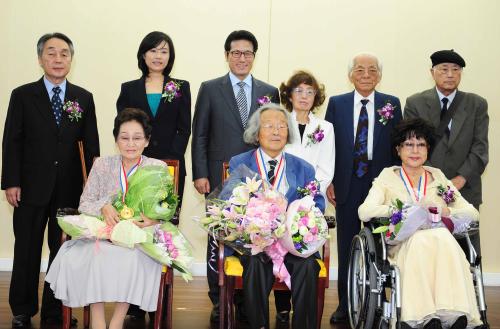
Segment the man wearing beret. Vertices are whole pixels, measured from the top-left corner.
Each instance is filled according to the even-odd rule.
[[[461,79],[461,73],[466,64],[463,58],[456,52],[452,50],[441,50],[431,55],[432,67],[430,71],[436,84],[433,88],[411,96],[406,101],[404,112],[404,118],[422,118],[428,121],[434,126],[436,142],[435,146],[428,161],[431,166],[441,169],[468,202],[478,209],[482,202],[481,177],[488,162],[488,131],[489,119],[487,111],[487,101],[478,95],[457,90]]]

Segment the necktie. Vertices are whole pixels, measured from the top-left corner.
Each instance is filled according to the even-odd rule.
[[[354,165],[355,175],[358,177],[362,177],[367,173],[368,169],[368,154],[367,150],[368,142],[368,117],[366,105],[369,101],[366,99],[361,100],[362,105],[359,117],[358,122],[354,147]]]
[[[278,162],[278,161],[273,159],[268,161],[269,167],[269,169],[267,173],[268,181],[270,184],[274,184],[275,178],[275,169]]]
[[[237,95],[236,99],[240,114],[243,126],[244,127],[246,127],[248,117],[247,100],[245,92],[243,86],[244,88],[245,83],[241,81],[237,83],[240,88]]]
[[[445,97],[441,100],[443,104],[440,115],[440,120],[444,120],[443,119],[448,109],[447,105],[449,100],[449,99]],[[446,134],[449,136],[450,131],[448,125],[446,128]]]
[[[56,122],[58,126],[60,125],[62,114],[63,105],[59,96],[62,90],[58,85],[51,90],[55,93],[54,94],[51,99],[51,104]]]

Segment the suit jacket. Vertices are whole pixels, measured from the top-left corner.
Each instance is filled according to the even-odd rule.
[[[295,111],[291,112],[291,120],[294,126],[289,129],[293,130],[293,135],[290,143],[285,146],[285,151],[298,157],[305,160],[312,165],[315,170],[316,178],[320,183],[321,192],[325,195],[328,186],[331,182],[334,174],[335,165],[335,137],[333,127],[331,123],[318,118],[313,114],[309,112],[309,122],[306,126],[303,137],[301,142],[299,129]],[[310,143],[310,139],[306,136],[312,133],[319,127],[323,130],[324,137],[321,142],[314,144]]]
[[[350,187],[350,182],[353,175],[354,149],[354,140],[355,136],[354,129],[354,90],[353,92],[331,97],[328,104],[325,120],[331,122],[334,128],[335,136],[335,148],[336,152],[335,163],[335,171],[333,181],[337,203],[342,204],[346,202]],[[375,113],[375,120],[373,142],[373,149],[371,165],[368,174],[372,179],[378,176],[383,169],[398,163],[398,161],[393,155],[391,144],[391,133],[395,125],[401,120],[402,116],[400,101],[397,97],[385,94],[375,91],[374,105]],[[394,117],[385,125],[379,121],[380,116],[376,111],[384,106],[388,102],[395,106]]]
[[[286,179],[289,186],[288,190],[285,196],[289,204],[297,199],[302,197],[297,193],[297,187],[303,187],[315,178],[315,172],[313,167],[306,161],[293,155],[284,152],[286,164],[285,171]],[[229,169],[230,173],[240,165],[243,164],[256,173],[259,173],[255,156],[256,150],[251,150],[232,157],[229,163]],[[325,208],[325,198],[318,193],[314,198],[317,207],[324,213]]]
[[[229,74],[209,81],[203,82],[200,87],[195,107],[195,112],[193,122],[192,158],[193,180],[200,178],[208,178],[212,190],[221,183],[223,162],[229,161],[231,157],[256,147],[248,144],[243,141],[244,130]],[[257,99],[266,95],[271,96],[272,102],[279,103],[279,94],[278,89],[264,82],[252,77],[252,91],[249,118],[258,108]]]
[[[472,204],[477,205],[482,204],[482,197],[481,176],[488,162],[488,131],[489,119],[487,111],[487,103],[485,99],[475,94],[457,91],[454,102],[460,93],[462,101],[451,106],[458,106],[453,116],[449,138],[446,134],[438,140],[428,160],[429,164],[442,170],[447,177],[451,179],[458,175],[462,175],[467,181],[465,185],[460,191],[463,197]],[[436,89],[432,88],[409,97],[406,101],[404,114],[406,118],[412,118],[419,117],[426,120],[437,129],[440,121],[441,104]]]
[[[71,121],[64,112],[59,127],[56,123],[48,94],[42,78],[38,81],[21,86],[12,91],[5,124],[2,147],[2,190],[11,187],[21,187],[21,202],[39,206],[47,205],[53,196],[57,207],[77,207],[82,189],[82,171],[77,141],[82,140],[84,145],[86,167],[89,172],[94,158],[99,155],[99,143],[94,104],[92,94],[82,88],[67,82],[65,101],[78,101],[83,111],[83,117],[77,121]]]
[[[173,80],[180,83],[180,89],[181,97],[172,99],[172,102],[167,102],[162,97],[156,115],[154,117],[147,100],[145,85],[145,77],[139,79],[123,83],[121,87],[121,91],[116,104],[118,113],[127,107],[138,108],[144,111],[149,117],[153,128],[150,139],[149,146],[144,150],[143,154],[149,157],[160,159],[176,159],[180,161],[180,175],[186,176],[185,161],[184,156],[191,132],[191,101],[190,86],[188,81],[165,77],[163,87],[170,81]]]

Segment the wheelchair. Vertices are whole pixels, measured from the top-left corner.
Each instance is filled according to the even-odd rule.
[[[387,254],[388,246],[384,241],[384,233],[373,234],[373,230],[377,225],[377,220],[373,220],[364,226],[359,233],[353,239],[351,244],[348,274],[348,316],[351,328],[360,329],[372,329],[401,328],[401,277],[398,267],[389,263]],[[486,307],[481,266],[481,256],[477,254],[471,239],[479,234],[479,222],[473,222],[468,231],[460,234],[454,234],[455,238],[465,242],[460,244],[470,265],[480,315],[484,328],[489,328],[486,313]]]

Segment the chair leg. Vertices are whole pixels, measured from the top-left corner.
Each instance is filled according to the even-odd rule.
[[[227,287],[227,277],[225,277],[225,281],[224,279],[225,284],[219,285],[219,329],[225,329],[226,327],[226,301],[227,295],[226,291]]]
[[[84,306],[83,315],[84,328],[87,329],[90,327],[90,306]]]
[[[72,312],[72,309],[63,305],[62,308],[62,313],[63,319],[62,328],[64,329],[68,329],[70,328],[70,324]]]
[[[164,328],[168,329],[172,329],[172,323],[173,301],[173,269],[169,268],[168,273],[167,271],[166,290],[166,312],[164,312],[165,316],[163,320],[163,324]]]
[[[227,290],[226,291],[227,296],[226,299],[226,305],[227,315],[228,329],[234,329],[235,327],[235,318],[234,297],[235,277],[231,276],[227,276],[226,279]]]
[[[165,275],[166,273],[162,272],[161,275],[159,290],[157,304],[157,308],[155,314],[153,329],[160,329],[162,324],[162,315],[164,306],[163,303],[164,299]]]
[[[317,328],[320,329],[321,327],[321,322],[323,314],[324,308],[325,291],[327,278],[320,278],[318,279],[317,290]]]

